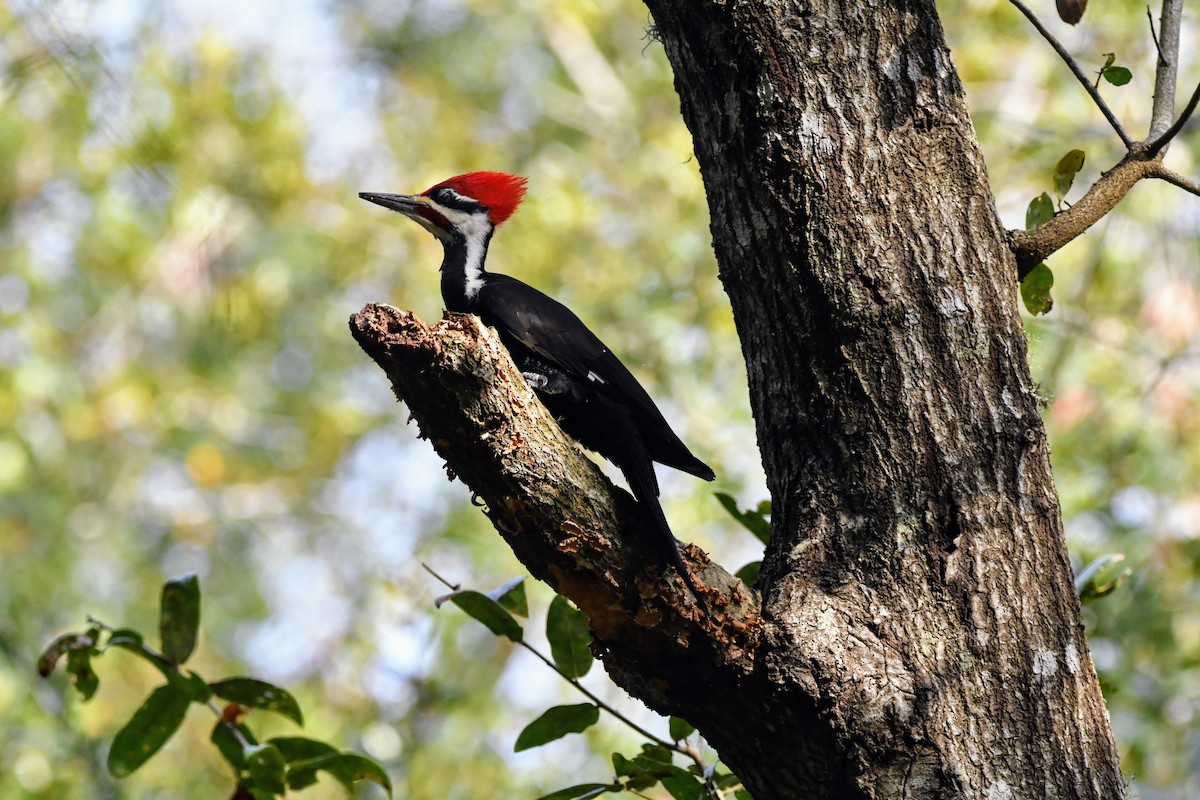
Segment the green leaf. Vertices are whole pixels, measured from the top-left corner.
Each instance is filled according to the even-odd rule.
[[[769,501],[760,502],[757,509],[744,511],[740,510],[735,499],[731,495],[716,491],[714,495],[729,514],[764,544],[769,542],[771,534],[770,522],[765,518],[770,516],[771,510]]]
[[[170,739],[183,720],[190,702],[186,695],[173,685],[167,684],[156,689],[116,735],[108,754],[107,765],[109,772],[115,777],[125,777],[141,766]]]
[[[292,720],[298,725],[303,725],[303,717],[298,703],[285,689],[254,678],[235,677],[209,684],[212,693],[219,697],[245,706],[273,711],[281,714]]]
[[[91,667],[91,660],[94,650],[90,648],[77,648],[69,651],[67,655],[67,671],[73,678],[74,686],[81,695],[83,701],[90,700],[97,690],[99,685],[99,679]]]
[[[1073,149],[1061,158],[1056,165],[1053,178],[1056,193],[1060,200],[1064,198],[1069,191],[1076,175],[1082,167],[1085,161],[1085,151],[1078,149]]]
[[[485,594],[511,613],[527,618],[529,613],[525,587],[525,577],[518,577]]]
[[[715,763],[712,767],[712,779],[717,787],[723,789],[731,788],[740,785],[741,781],[737,776],[730,773],[717,772]]]
[[[1101,71],[1105,70],[1112,66],[1115,62],[1116,57],[1115,53],[1104,53],[1105,59],[1105,64],[1101,67]]]
[[[382,767],[371,759],[355,754],[334,752],[334,753],[296,762],[287,769],[287,781],[289,786],[294,789],[304,788],[315,783],[315,773],[319,771],[327,772],[349,790],[355,781],[364,780],[372,781],[385,789],[388,795],[392,796],[392,786],[390,778]]]
[[[1082,603],[1087,603],[1111,593],[1115,589],[1132,574],[1132,569],[1124,563],[1126,556],[1122,553],[1109,553],[1094,560],[1081,571],[1075,582],[1076,588]]]
[[[612,792],[617,793],[622,791],[622,787],[618,784],[585,783],[558,790],[549,794],[541,796],[538,800],[588,800],[601,794]]]
[[[1030,313],[1036,315],[1048,313],[1054,307],[1051,292],[1054,282],[1053,272],[1042,262],[1030,271],[1021,282],[1020,291],[1023,302]]]
[[[210,736],[210,741],[215,745],[222,756],[233,768],[236,774],[240,774],[245,764],[245,755],[242,744],[226,722],[222,720],[217,722]],[[237,725],[238,730],[245,741],[252,745],[258,744],[251,732],[243,725]]]
[[[629,760],[618,752],[612,755],[615,774],[628,777],[627,786],[634,789],[642,789],[651,787],[665,777],[688,777],[692,775],[687,770],[672,763],[672,753],[664,747],[647,743],[642,745],[642,753]]]
[[[340,751],[325,742],[304,737],[274,737],[267,741],[277,748],[288,763],[334,755]]]
[[[1031,230],[1053,218],[1055,214],[1053,201],[1047,193],[1043,193],[1031,201],[1026,211],[1026,229]]]
[[[193,574],[168,581],[163,587],[161,598],[160,631],[163,655],[174,664],[182,664],[189,658],[196,646],[200,617],[200,590],[197,576]]]
[[[641,747],[643,753],[634,759],[646,758],[655,763],[671,765],[673,759],[672,752],[665,747],[656,744],[644,743]],[[675,768],[682,773],[683,769]]]
[[[696,800],[704,794],[704,787],[700,780],[693,776],[669,776],[661,779],[662,785],[675,800]]]
[[[113,630],[104,647],[119,647],[136,652],[140,649],[144,649],[144,638],[138,631],[126,628]]]
[[[288,788],[285,778],[287,766],[281,753],[272,744],[253,745],[245,750],[245,770],[247,774],[245,785],[252,790],[260,790],[276,795],[284,795]]]
[[[592,639],[587,616],[581,611],[575,608],[562,595],[556,595],[550,605],[547,616],[546,633],[549,643],[553,660],[560,671],[569,678],[578,678],[587,674],[594,660],[590,647]]]
[[[496,635],[504,636],[514,642],[520,642],[523,637],[523,631],[520,625],[508,611],[491,597],[473,590],[460,590],[436,599],[435,604],[439,606],[448,600],[452,602],[470,616],[483,624]]]
[[[738,788],[734,794],[735,800],[754,800],[749,792],[749,791],[744,788]]]
[[[625,788],[637,790],[644,789],[654,785],[659,781],[657,776],[645,773],[633,759],[629,759],[618,753],[612,753],[612,759],[615,775],[627,778]]]
[[[248,781],[242,781],[236,786],[235,791],[230,800],[275,800],[280,796],[274,792],[249,785]]]
[[[762,561],[754,561],[745,565],[735,573],[736,577],[749,586],[753,586],[758,580],[761,571]]]
[[[556,706],[549,709],[523,729],[518,737],[513,752],[518,752],[545,744],[558,739],[570,733],[582,732],[599,720],[599,708],[591,703],[565,706]]]
[[[174,665],[152,650],[144,645],[143,636],[138,632],[131,629],[119,629],[112,632],[103,648],[117,647],[136,654],[156,667],[170,683],[178,680],[178,672]]]
[[[1102,71],[1103,78],[1115,86],[1122,86],[1128,84],[1132,79],[1132,71],[1123,66],[1106,66]]]
[[[673,741],[678,742],[688,737],[695,731],[695,727],[684,719],[672,715],[669,719],[669,735]]]

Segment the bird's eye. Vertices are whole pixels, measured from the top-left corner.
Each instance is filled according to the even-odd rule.
[[[443,206],[460,211],[471,212],[479,208],[480,204],[472,198],[464,195],[452,187],[441,187],[429,195],[433,201]]]

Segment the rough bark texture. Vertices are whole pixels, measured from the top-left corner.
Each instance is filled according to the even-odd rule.
[[[448,472],[464,481],[481,501],[495,527],[532,573],[569,597],[587,614],[610,669],[620,670],[643,685],[638,697],[669,713],[683,698],[695,699],[734,683],[751,670],[761,636],[758,595],[691,546],[682,550],[713,612],[703,616],[675,572],[667,583],[658,560],[653,525],[627,493],[616,488],[564,433],[526,384],[495,333],[468,314],[451,314],[432,328],[412,314],[384,305],[369,305],[350,319],[351,334],[390,377],[397,398],[406,402],[421,431],[447,463]]]
[[[1115,748],[1081,624],[1016,298],[1014,270],[957,77],[932,2],[859,3],[716,0],[647,0],[672,65],[710,200],[717,257],[743,342],[760,445],[774,504],[774,531],[761,582],[766,633],[761,669],[778,684],[782,705],[816,706],[820,720],[813,729],[788,731],[794,761],[810,741],[832,741],[844,760],[832,779],[799,769],[792,787],[778,781],[784,757],[760,758],[779,741],[775,733],[720,750],[760,797],[1121,797]]]
[[[717,257],[744,347],[758,437],[774,505],[774,534],[756,595],[712,564],[699,571],[714,617],[702,617],[676,583],[668,592],[638,543],[642,520],[626,495],[612,488],[559,432],[531,395],[492,335],[465,318],[453,317],[432,329],[394,308],[370,306],[350,323],[357,339],[384,369],[446,461],[486,502],[491,519],[525,564],[587,611],[610,675],[651,707],[693,721],[757,798],[1114,798],[1123,796],[1116,752],[1082,627],[1016,302],[1015,269],[932,2],[857,3],[766,0],[647,0],[671,62],[710,200]]]

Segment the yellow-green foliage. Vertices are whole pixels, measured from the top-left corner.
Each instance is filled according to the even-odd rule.
[[[315,737],[375,756],[390,769],[398,798],[521,797],[609,775],[608,754],[631,736],[603,722],[581,737],[512,755],[516,733],[549,705],[572,701],[533,663],[450,607],[431,610],[439,588],[416,564],[427,559],[449,578],[488,589],[521,571],[459,484],[450,484],[378,372],[349,338],[345,319],[367,301],[386,301],[437,317],[439,246],[415,226],[356,199],[356,191],[416,191],[459,171],[496,168],[530,176],[528,201],[496,237],[488,263],[555,294],[595,327],[645,381],[690,444],[721,476],[717,486],[752,508],[764,494],[736,335],[711,255],[704,193],[662,47],[648,36],[646,8],[631,0],[360,0],[343,4],[81,4],[27,3],[0,11],[0,765],[0,797],[219,797],[231,786],[199,720],[117,789],[103,771],[104,749],[155,678],[113,653],[100,664],[105,686],[89,704],[33,674],[37,651],[60,631],[81,628],[85,614],[150,630],[163,578],[199,571],[206,595],[199,671],[259,675],[292,689]],[[1170,187],[1142,185],[1086,238],[1053,256],[1055,309],[1028,323],[1073,553],[1082,561],[1123,551],[1134,577],[1086,611],[1126,768],[1148,787],[1189,787],[1200,711],[1200,312],[1196,200]],[[1055,163],[1070,149],[1087,151],[1068,203],[1119,156],[1119,143],[1061,64],[1006,1],[939,2],[1006,224],[1020,228],[1029,199],[1052,188]],[[1134,80],[1101,89],[1137,134],[1148,111],[1154,53],[1141,5],[1099,8],[1063,41],[1096,70],[1113,49]],[[664,476],[667,512],[679,532],[734,569],[756,556],[757,543],[723,512],[705,484]],[[1169,159],[1193,176],[1200,136],[1185,133]],[[666,724],[633,707],[629,713],[665,734]],[[545,609],[548,592],[530,586],[532,606]],[[304,796],[340,796],[328,780]],[[263,735],[297,732],[273,719]],[[596,669],[585,681],[608,694]]]

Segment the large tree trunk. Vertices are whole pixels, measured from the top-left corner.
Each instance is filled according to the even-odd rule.
[[[395,310],[372,306],[351,321],[357,339],[385,370],[451,468],[486,501],[489,515],[526,566],[588,612],[610,676],[653,708],[685,717],[698,727],[759,800],[775,798],[1117,798],[1123,793],[1116,752],[1082,626],[1016,301],[1015,267],[932,2],[795,4],[776,0],[647,0],[672,65],[710,200],[716,253],[744,346],[758,436],[772,497],[774,530],[756,595],[713,564],[698,567],[714,617],[702,617],[679,586],[664,592],[660,573],[638,546],[639,511],[547,424],[514,368],[486,330],[451,319],[433,329]]]
[[[817,710],[804,732],[782,708],[772,732],[721,747],[760,797],[831,796],[836,787],[866,797],[1117,797],[1123,794],[1115,748],[1083,630],[1016,300],[1015,267],[989,191],[985,168],[932,0],[885,3],[647,0],[672,66],[710,201],[717,258],[742,339],[761,451],[773,500],[774,532],[761,579],[767,637],[763,666],[786,705]],[[802,765],[807,751],[831,739],[842,763]],[[781,758],[793,762],[797,784],[779,783]],[[762,758],[782,730],[789,741],[777,758]]]

